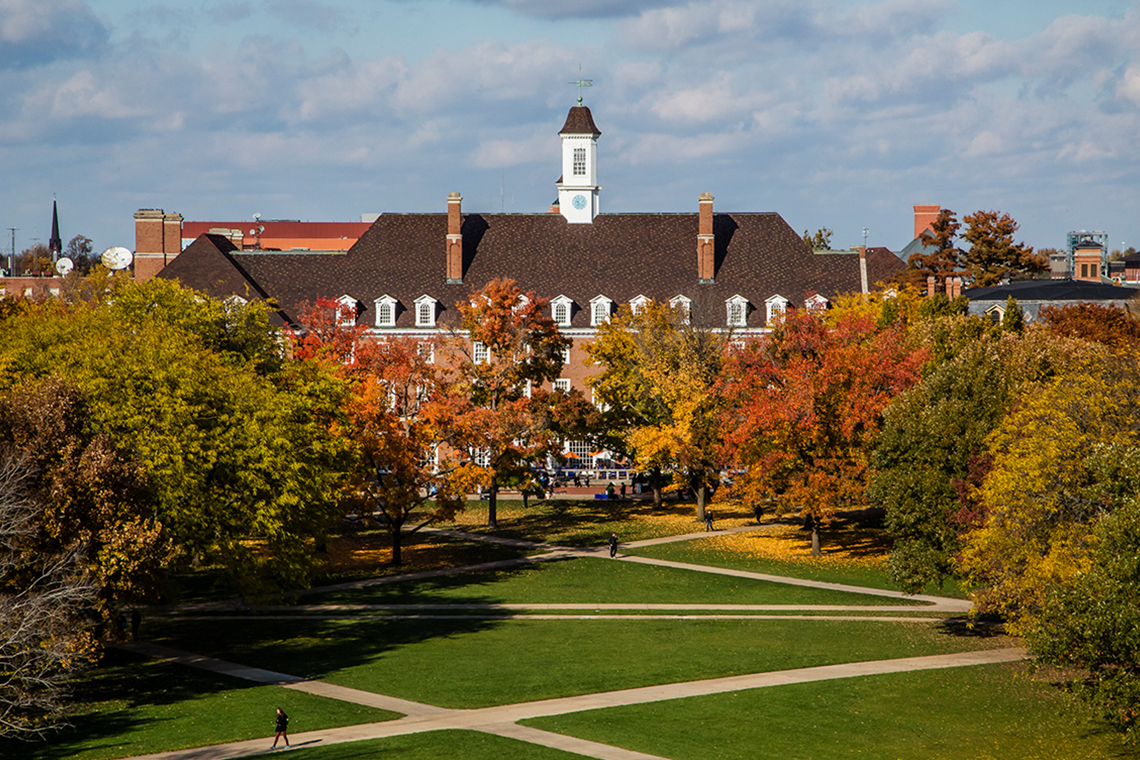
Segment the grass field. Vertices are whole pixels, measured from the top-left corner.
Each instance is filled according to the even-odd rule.
[[[876,621],[865,619],[676,619],[659,612],[562,612],[568,619],[509,618],[483,608],[434,609],[412,618],[416,605],[551,604],[899,604],[896,600],[595,558],[582,558],[304,596],[316,612],[253,613],[194,618],[147,616],[143,628],[146,639],[201,654],[443,707],[472,708],[719,677],[823,665],[1004,647],[1017,643],[989,627],[971,628],[953,620]],[[1023,663],[848,678],[564,714],[530,721],[526,725],[676,760],[852,757],[1028,760],[1032,758],[1112,758],[1137,756],[1058,685],[1032,679]],[[398,718],[391,713],[111,651],[101,665],[77,681],[74,725],[43,744],[0,743],[0,758],[109,760],[164,750],[271,736],[273,709],[279,705],[292,715],[291,733]],[[759,534],[706,538],[639,549],[636,553],[670,560],[883,588],[881,536],[857,525],[831,531],[823,560],[806,557],[803,533],[778,524]],[[563,545],[600,546],[611,530],[628,540],[695,532],[690,505],[653,515],[642,504],[542,503],[527,511],[508,501],[500,505],[501,535]],[[314,760],[375,758],[478,760],[567,760],[578,755],[480,732],[446,730],[342,744],[298,746],[290,754]],[[407,548],[408,571],[525,556],[528,550],[426,535]],[[378,533],[347,532],[331,550],[340,558],[328,577],[338,579],[391,575]],[[451,528],[484,532],[478,505]],[[410,604],[394,613],[341,605]],[[744,524],[748,516],[720,515],[717,525]],[[938,618],[915,605],[914,611],[891,616]]]

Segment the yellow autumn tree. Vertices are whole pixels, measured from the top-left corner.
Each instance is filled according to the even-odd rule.
[[[986,441],[993,465],[975,494],[985,513],[980,526],[963,537],[962,567],[976,588],[975,599],[982,610],[1003,613],[1014,632],[1033,619],[1047,590],[1070,584],[1074,578],[1088,569],[1096,543],[1094,530],[1099,520],[1113,508],[1112,482],[1102,478],[1104,450],[1140,445],[1140,367],[1135,356],[1103,354],[1043,385],[1027,386],[1011,412]]]

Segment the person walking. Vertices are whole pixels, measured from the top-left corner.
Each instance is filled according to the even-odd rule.
[[[618,546],[618,539],[615,533],[611,533],[609,540],[609,544],[610,558],[615,558]]]
[[[626,485],[623,481],[620,486],[620,497],[625,500],[626,494]]]
[[[713,531],[713,520],[711,510],[706,509],[705,512],[706,532]]]
[[[287,727],[289,719],[285,712],[279,706],[276,710],[276,733],[272,748],[277,749],[277,741],[284,736],[285,742],[285,747],[287,750],[290,746],[287,734]]]

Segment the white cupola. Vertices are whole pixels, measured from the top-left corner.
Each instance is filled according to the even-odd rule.
[[[599,212],[599,192],[601,188],[597,183],[597,138],[601,135],[594,123],[589,108],[581,105],[582,101],[579,96],[578,104],[570,109],[565,123],[559,134],[562,141],[562,177],[557,184],[560,213],[571,223],[590,223]]]

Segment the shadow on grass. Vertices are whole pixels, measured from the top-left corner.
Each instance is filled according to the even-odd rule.
[[[945,619],[938,624],[939,631],[947,635],[962,638],[971,638],[988,639],[1007,635],[1002,621],[995,618],[982,616],[975,618],[960,616]]]

